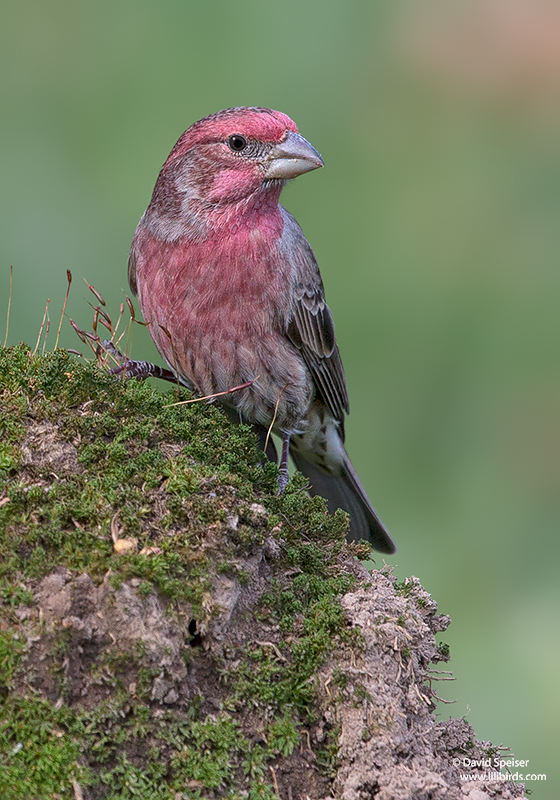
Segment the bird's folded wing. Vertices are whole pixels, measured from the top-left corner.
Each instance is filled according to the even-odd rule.
[[[334,324],[331,313],[325,301],[324,290],[316,259],[311,248],[293,217],[283,210],[285,223],[285,234],[283,238],[283,255],[289,262],[292,268],[292,304],[286,332],[293,344],[298,348],[313,377],[320,395],[335,418],[342,422],[345,413],[349,412],[349,402],[342,362],[336,342]]]

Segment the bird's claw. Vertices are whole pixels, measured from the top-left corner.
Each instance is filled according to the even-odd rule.
[[[158,366],[150,362],[142,361],[130,360],[109,340],[104,340],[100,346],[103,350],[111,355],[119,364],[108,371],[111,374],[129,380],[131,379],[144,380],[149,377],[155,377],[170,381],[175,383],[177,379],[174,373],[167,369]]]
[[[109,340],[103,340],[100,344],[98,349],[103,352],[111,356],[118,364],[109,370],[109,374],[121,377],[125,379],[131,379],[136,378],[142,380],[145,376],[141,367],[147,362],[139,362],[130,360]]]

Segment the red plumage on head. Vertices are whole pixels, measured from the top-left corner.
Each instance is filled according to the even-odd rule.
[[[211,206],[218,212],[231,210],[231,204],[243,200],[264,186],[263,158],[240,158],[228,145],[229,138],[238,134],[257,148],[270,148],[282,142],[290,134],[297,134],[297,126],[287,115],[270,109],[255,107],[239,107],[218,112],[198,121],[185,131],[176,143],[160,171],[148,211],[168,219],[180,217],[196,228],[200,229],[195,216],[211,214]],[[266,186],[268,198],[276,205],[283,181],[268,182]],[[219,212],[214,225],[223,229],[224,216]],[[189,209],[181,201],[188,195],[190,199]]]
[[[269,143],[276,143],[281,141],[288,131],[299,132],[296,125],[286,114],[266,108],[256,107],[237,107],[217,112],[201,119],[196,122],[183,133],[173,148],[167,160],[166,165],[182,155],[193,146],[223,140],[233,133],[238,133],[253,139]]]

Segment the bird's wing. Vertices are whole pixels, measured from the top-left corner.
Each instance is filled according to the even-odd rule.
[[[284,217],[284,231],[281,244],[283,255],[292,266],[292,300],[286,335],[299,350],[312,375],[321,397],[335,418],[342,423],[345,412],[349,412],[349,402],[342,362],[336,342],[334,324],[331,313],[325,301],[324,290],[318,266],[312,250],[297,223],[289,213],[282,209]]]

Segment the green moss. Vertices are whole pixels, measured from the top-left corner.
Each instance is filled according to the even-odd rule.
[[[329,775],[334,776],[337,770],[337,766],[339,746],[340,726],[336,726],[329,731],[325,745],[318,753],[318,761],[323,767]]]
[[[268,728],[268,751],[271,756],[278,755],[285,757],[289,757],[299,743],[300,737],[299,732],[294,722],[287,714],[283,718],[270,724]]]
[[[53,798],[57,796],[70,799],[73,778],[85,786],[89,784],[89,771],[78,764],[80,753],[80,738],[84,731],[83,724],[73,712],[64,706],[56,711],[49,702],[39,697],[22,698],[15,695],[6,699],[3,705],[0,723],[0,760],[2,776],[2,797],[6,800],[21,800],[25,798]]]
[[[414,590],[415,584],[407,578],[400,582],[396,581],[393,584],[394,589],[396,594],[400,595],[404,597],[409,597]]]
[[[24,586],[20,585],[12,585],[5,581],[0,581],[0,601],[3,603],[8,605],[13,608],[23,604],[30,604],[33,600],[33,593]]]
[[[354,695],[356,700],[358,701],[358,705],[362,705],[365,700],[371,702],[372,698],[365,688],[362,683],[355,683]]]
[[[6,443],[0,445],[0,477],[7,478],[9,473],[18,468],[20,462],[19,453],[14,445]]]
[[[444,642],[438,643],[437,650],[438,660],[448,661],[450,657],[450,645]]]
[[[262,469],[250,430],[229,425],[218,408],[199,404],[169,408],[170,396],[161,394],[146,384],[120,382],[90,365],[76,364],[64,350],[35,357],[23,346],[0,351],[0,394],[4,402],[0,415],[0,493],[6,492],[9,501],[0,507],[0,574],[11,583],[23,577],[40,578],[62,563],[73,571],[85,571],[97,578],[115,566],[115,559],[119,559],[119,572],[124,579],[135,576],[151,583],[170,596],[198,603],[206,587],[186,588],[205,571],[204,559],[193,559],[193,540],[204,533],[204,528],[220,517],[222,503],[214,490],[221,482],[231,485],[237,496],[251,496],[256,487],[266,493],[273,490],[274,477],[270,469]],[[14,472],[19,464],[19,450],[31,423],[39,424],[47,420],[57,425],[58,435],[75,446],[80,467],[55,484],[49,476],[53,465],[31,465],[24,480]],[[157,545],[161,551],[157,558],[146,559],[141,555],[115,556],[111,534],[116,523],[120,537],[138,537],[140,547]],[[191,521],[189,533],[179,541],[168,536],[170,528]],[[167,458],[160,443],[181,443],[180,453],[174,458]],[[164,484],[167,516],[153,512]],[[18,536],[20,547],[14,553],[13,536]],[[184,399],[187,393],[178,391],[177,397]]]
[[[349,589],[351,580],[347,574],[317,580],[318,576],[301,574],[294,582],[292,590],[285,590],[279,582],[274,582],[275,590],[262,596],[261,606],[271,621],[279,623],[284,630],[293,632],[280,649],[266,644],[249,645],[244,652],[246,658],[226,673],[236,688],[234,696],[237,703],[251,702],[265,708],[271,708],[278,714],[287,707],[306,718],[314,719],[317,672],[321,664],[333,648],[351,640],[356,635],[345,627],[345,619],[337,598]],[[324,555],[321,564],[321,572],[327,571],[330,559]],[[305,553],[309,545],[303,542],[299,547]]]
[[[22,660],[25,649],[25,644],[16,633],[8,630],[0,632],[0,689],[10,687],[16,670]]]
[[[90,660],[88,678],[111,694],[89,705],[70,695],[67,668],[74,642],[71,627],[50,639],[49,662],[57,703],[51,703],[20,681],[18,693],[7,694],[0,716],[1,769],[7,772],[11,798],[73,798],[72,781],[95,788],[97,798],[168,799],[188,789],[189,797],[225,796],[240,799],[234,788],[245,779],[245,798],[269,800],[274,796],[269,767],[276,760],[297,755],[301,728],[317,715],[317,673],[326,657],[356,637],[347,627],[339,600],[354,580],[339,568],[338,558],[344,545],[347,517],[341,512],[329,517],[322,498],[308,498],[303,477],[295,476],[283,497],[277,497],[276,466],[263,462],[250,428],[231,425],[217,407],[201,403],[169,407],[170,403],[189,397],[182,389],[164,395],[146,383],[123,383],[92,366],[78,363],[62,350],[36,357],[24,346],[0,350],[0,502],[0,556],[0,616],[8,624],[14,624],[15,607],[32,603],[34,589],[42,577],[62,568],[75,577],[86,571],[96,584],[107,578],[114,589],[133,579],[139,598],[156,594],[168,603],[169,612],[198,619],[204,612],[213,574],[223,573],[246,585],[250,575],[236,563],[272,535],[281,543],[269,591],[261,599],[257,618],[282,629],[281,643],[253,642],[238,649],[235,659],[215,664],[221,673],[220,706],[211,713],[201,688],[184,707],[169,711],[153,698],[153,686],[163,670],[140,650],[126,652],[108,643]],[[6,691],[25,669],[26,648],[12,629],[0,636],[0,664]],[[34,451],[34,430],[48,423],[54,427],[57,448],[23,465],[21,444]],[[124,555],[115,552],[114,539],[136,538],[137,546]],[[194,637],[181,654],[187,665],[197,658]],[[240,518],[237,529],[226,537],[227,519],[233,512]],[[256,502],[268,512],[256,522],[250,509]]]
[[[215,789],[232,778],[236,760],[233,754],[240,754],[249,747],[247,741],[240,735],[239,726],[229,715],[225,714],[215,720],[194,721],[190,726],[187,734],[183,732],[181,747],[171,760],[171,766],[176,772],[176,783],[184,785],[185,780],[197,781],[208,789]]]

